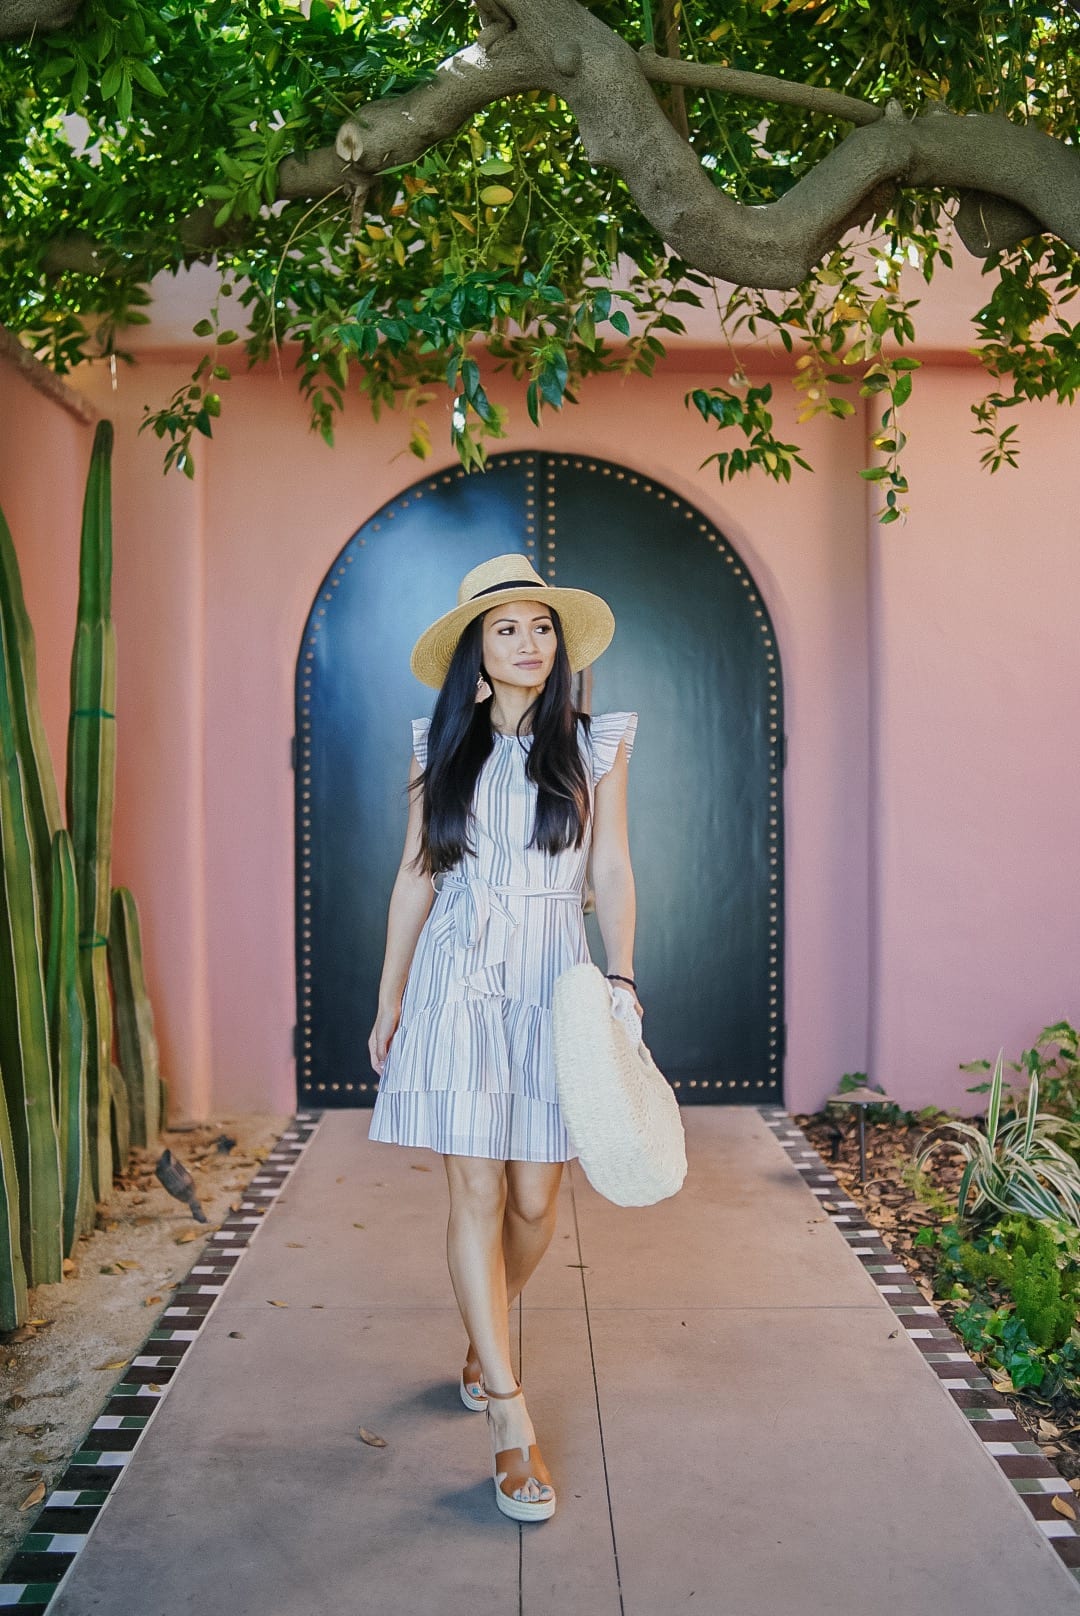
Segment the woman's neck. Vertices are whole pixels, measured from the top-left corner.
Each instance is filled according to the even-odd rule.
[[[492,727],[497,733],[506,734],[518,734],[518,724],[527,712],[531,702],[526,702],[522,704],[519,714],[512,714],[507,718],[501,712],[497,714],[493,711],[489,712]],[[521,733],[529,733],[529,729],[525,728]]]

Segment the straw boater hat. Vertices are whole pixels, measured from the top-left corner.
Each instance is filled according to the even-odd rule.
[[[559,613],[571,671],[576,672],[596,659],[610,643],[616,627],[612,610],[600,596],[586,590],[548,585],[525,556],[509,552],[481,563],[464,576],[458,590],[458,605],[431,624],[414,644],[409,667],[420,681],[438,690],[442,686],[460,636],[468,623],[504,600],[530,599],[549,604]]]

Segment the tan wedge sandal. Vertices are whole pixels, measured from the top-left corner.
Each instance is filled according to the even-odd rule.
[[[554,1514],[557,1500],[552,1479],[537,1444],[533,1443],[527,1448],[523,1445],[501,1450],[493,1454],[495,1495],[498,1508],[509,1517],[522,1521],[548,1519]],[[515,1489],[526,1486],[530,1476],[540,1484],[551,1489],[552,1497],[535,1500],[517,1499],[512,1496]],[[520,1383],[512,1392],[498,1392],[489,1388],[486,1393],[488,1398],[509,1398],[522,1395]],[[489,1407],[487,1414],[490,1431],[491,1415]]]

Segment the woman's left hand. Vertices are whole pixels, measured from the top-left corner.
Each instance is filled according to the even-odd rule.
[[[639,1018],[643,1018],[644,1011],[635,991],[629,985],[621,980],[617,981],[613,981],[609,978],[612,987],[620,990],[628,994],[631,999],[634,1008]]]

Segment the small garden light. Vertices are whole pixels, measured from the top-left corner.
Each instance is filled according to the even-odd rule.
[[[895,1104],[889,1096],[880,1091],[861,1086],[838,1092],[826,1100],[826,1109],[831,1107],[852,1106],[857,1110],[859,1129],[859,1170],[858,1181],[861,1186],[865,1181],[865,1114],[867,1106],[873,1104]]]

